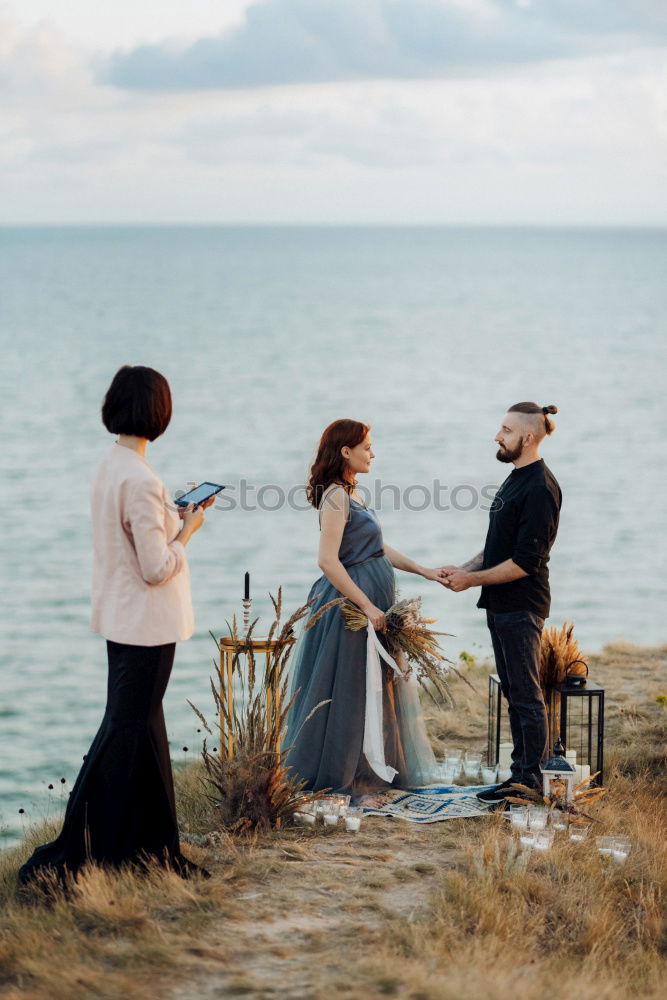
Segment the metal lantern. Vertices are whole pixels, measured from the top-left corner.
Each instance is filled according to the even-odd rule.
[[[487,756],[488,766],[493,767],[499,764],[501,743],[512,742],[507,706],[503,702],[501,683],[498,674],[490,674],[489,679],[488,708],[488,733]]]
[[[567,749],[567,756],[575,770],[576,784],[599,772],[591,784],[599,785],[603,784],[604,726],[604,688],[579,681],[575,684],[567,683],[556,685],[550,690],[549,705],[549,732],[551,746],[559,739]]]
[[[564,800],[571,803],[574,798],[574,787],[576,783],[576,774],[575,767],[565,758],[562,746],[557,744],[553,754],[541,768],[543,779],[543,797],[558,801],[562,797],[560,793],[564,787]]]

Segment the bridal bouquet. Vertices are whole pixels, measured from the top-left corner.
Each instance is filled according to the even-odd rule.
[[[428,627],[437,620],[423,617],[421,611],[421,596],[398,601],[385,612],[386,629],[383,633],[388,651],[400,664],[406,676],[413,672],[417,680],[435,702],[433,688],[442,700],[454,703],[447,681],[447,674],[452,670],[458,675],[456,668],[441,651],[437,637],[451,634],[435,631]],[[347,629],[358,631],[367,627],[369,619],[357,606],[348,601],[342,604],[341,610]]]

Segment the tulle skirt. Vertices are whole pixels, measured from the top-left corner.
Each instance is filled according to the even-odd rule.
[[[335,792],[358,795],[390,786],[369,768],[363,752],[366,685],[366,630],[355,632],[345,627],[340,607],[328,610],[309,632],[302,630],[293,651],[290,670],[292,706],[289,713],[285,746],[289,748],[287,762],[293,776],[305,781],[309,790],[330,788]],[[393,787],[403,788],[430,783],[434,778],[436,762],[426,734],[417,683],[413,677],[399,679],[383,662],[383,721],[385,761],[398,772],[392,783]],[[351,578],[379,609],[386,610],[395,602],[395,578],[392,565],[386,556],[370,558],[346,568]],[[341,595],[323,575],[313,585],[307,599],[315,598],[313,611]],[[382,634],[378,633],[379,640],[385,645]]]

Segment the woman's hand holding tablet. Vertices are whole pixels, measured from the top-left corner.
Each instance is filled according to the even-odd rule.
[[[206,507],[210,506],[215,496],[225,488],[224,486],[209,482],[205,482],[196,486],[190,491],[175,499],[175,503],[182,508],[187,508],[191,503],[195,507],[199,506]]]

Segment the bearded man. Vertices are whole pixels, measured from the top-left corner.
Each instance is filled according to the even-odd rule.
[[[540,406],[532,402],[521,402],[510,407],[495,438],[498,445],[497,460],[514,465],[514,469],[501,486],[493,502],[484,550],[460,567],[444,566],[440,572],[443,585],[456,592],[481,585],[478,607],[486,609],[498,676],[508,705],[513,747],[510,779],[477,794],[481,801],[500,804],[510,792],[510,784],[519,783],[537,789],[542,788],[540,765],[547,747],[548,733],[546,709],[539,679],[541,638],[544,622],[550,612],[549,554],[556,537],[562,500],[561,490],[554,476],[539,455],[540,444],[555,428],[548,415],[557,413],[556,405]]]

